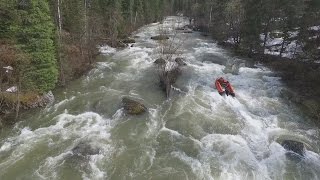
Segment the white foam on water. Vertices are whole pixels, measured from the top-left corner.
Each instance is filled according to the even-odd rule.
[[[67,152],[59,154],[58,156],[54,157],[48,157],[43,165],[39,165],[41,166],[35,171],[35,175],[40,178],[43,179],[53,178],[57,178],[58,174],[56,170],[58,167],[63,165],[64,164],[64,160],[69,156],[73,154],[72,153],[71,151],[67,151]]]
[[[172,156],[177,158],[179,159],[189,166],[194,174],[198,176],[196,177],[199,179],[213,180],[214,178],[210,175],[211,173],[211,171],[209,167],[204,165],[197,159],[195,159],[186,155],[184,152],[180,152],[176,151],[171,153]]]
[[[181,134],[177,131],[170,129],[166,127],[164,127],[159,131],[166,131],[175,136],[184,136]]]
[[[96,68],[101,71],[105,71],[107,69],[112,70],[113,67],[116,66],[116,63],[112,62],[97,62]]]
[[[9,151],[11,148],[11,143],[7,142],[6,142],[1,146],[0,151],[1,152]]]
[[[27,127],[22,129],[19,135],[9,138],[8,142],[15,147],[6,159],[5,163],[2,162],[0,165],[3,169],[8,168],[19,160],[24,155],[32,152],[36,148],[38,143],[44,142],[48,142],[48,147],[52,147],[52,139],[47,139],[50,137],[54,137],[56,145],[70,140],[78,142],[82,140],[94,140],[93,142],[105,152],[104,155],[107,156],[111,154],[112,150],[110,135],[110,120],[102,118],[100,115],[91,112],[87,112],[79,115],[62,114],[56,117],[56,123],[48,127],[44,127],[33,130]],[[37,172],[40,177],[55,177],[56,169],[63,164],[66,156],[70,154],[70,149],[68,149],[54,157],[48,157],[40,167]],[[94,160],[91,164],[93,169],[92,173],[98,172],[97,168],[92,165],[96,163]],[[6,151],[8,151],[7,147]]]
[[[74,96],[69,97],[71,98],[65,99],[59,102],[54,104],[53,106],[49,107],[46,108],[47,113],[48,112],[54,110],[52,111],[56,111],[61,107],[67,104],[68,103],[72,102],[76,97]]]
[[[240,179],[247,178],[251,179],[250,176],[254,176],[254,178],[259,179],[269,179],[268,175],[267,168],[257,161],[254,155],[251,151],[245,139],[238,135],[226,135],[212,134],[208,135],[201,139],[203,146],[202,151],[200,154],[200,162],[205,163],[211,164],[215,161],[217,167],[220,171],[220,178],[227,179]],[[248,178],[247,173],[251,174]]]
[[[101,180],[105,179],[107,176],[106,172],[99,168],[97,164],[104,159],[104,155],[94,155],[90,157],[89,165],[91,169],[91,174],[83,173],[82,178],[85,180],[89,180],[93,179],[98,180],[102,179]]]

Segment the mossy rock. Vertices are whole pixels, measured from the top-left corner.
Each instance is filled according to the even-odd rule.
[[[151,39],[156,40],[166,40],[170,38],[166,35],[159,35],[157,36],[152,36]]]
[[[122,103],[125,113],[131,115],[139,115],[145,113],[147,109],[143,104],[137,101],[130,99],[126,97],[122,99]]]

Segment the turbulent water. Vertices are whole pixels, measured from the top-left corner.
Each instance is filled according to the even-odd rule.
[[[176,27],[185,25],[188,21],[181,17],[168,17],[163,24],[157,23],[146,26],[137,31],[133,36],[137,42],[134,46],[119,50],[108,48],[102,48],[103,55],[99,59],[96,67],[85,77],[74,82],[65,89],[56,91],[56,102],[43,110],[24,114],[24,119],[12,127],[2,130],[0,134],[0,179],[76,179],[145,180],[170,179],[174,180],[247,179],[299,179],[303,180],[320,179],[320,132],[299,109],[282,97],[281,92],[285,88],[277,75],[263,66],[250,64],[246,60],[234,57],[211,40],[202,36],[198,33],[184,33],[173,31]],[[165,95],[159,87],[154,60],[158,58],[164,46],[149,38],[160,32],[169,33],[172,42],[178,49],[175,56],[185,58],[188,66],[182,68],[182,75],[175,85],[170,99],[166,100]],[[287,159],[286,150],[278,143],[283,139],[297,140],[305,143],[307,148],[305,159]],[[148,108],[148,112],[140,116],[126,116],[121,108],[121,99],[128,96],[144,103]],[[235,88],[236,98],[220,96],[214,87],[214,80],[221,76],[226,77]]]

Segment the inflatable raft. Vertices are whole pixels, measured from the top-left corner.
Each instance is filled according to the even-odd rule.
[[[220,95],[226,94],[227,96],[232,95],[230,96],[235,97],[235,93],[234,89],[230,83],[226,80],[223,78],[222,77],[218,78],[215,82],[215,85]]]

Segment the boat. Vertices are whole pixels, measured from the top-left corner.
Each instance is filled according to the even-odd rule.
[[[218,91],[220,95],[222,95],[226,94],[227,96],[232,95],[230,96],[235,97],[235,93],[234,89],[230,83],[230,82],[226,80],[222,77],[221,77],[217,79],[216,78],[215,84],[216,88]]]

